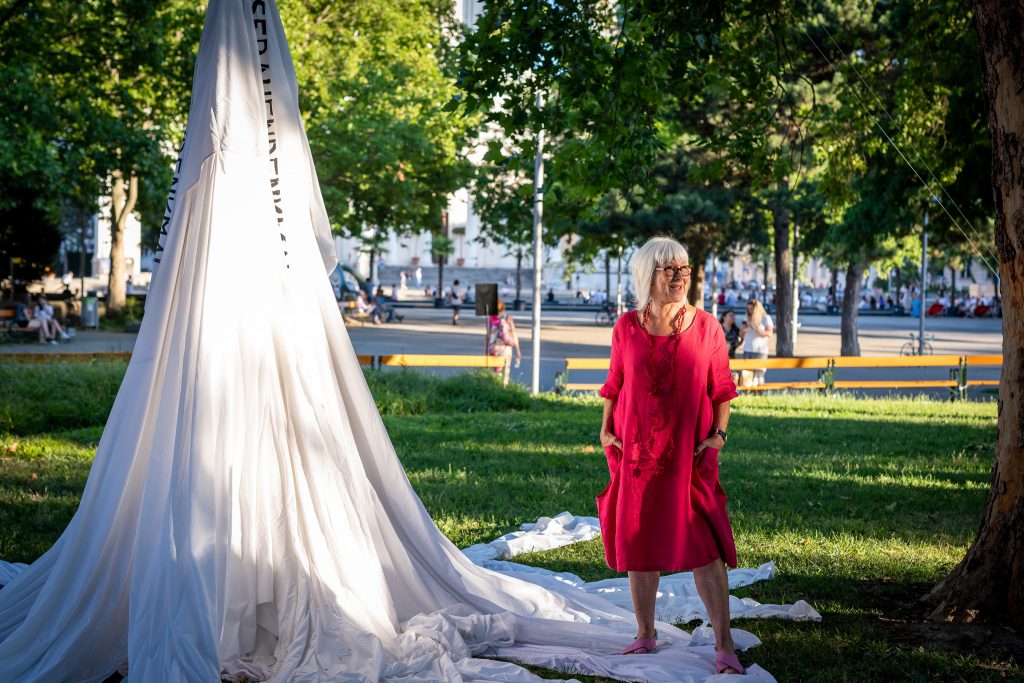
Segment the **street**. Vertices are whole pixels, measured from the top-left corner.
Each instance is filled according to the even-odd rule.
[[[362,354],[426,353],[433,354],[482,354],[484,350],[484,320],[473,315],[470,306],[464,309],[460,326],[452,326],[450,310],[419,307],[400,308],[404,322],[378,325],[353,323],[348,327],[355,349]],[[542,389],[552,389],[555,374],[563,369],[566,357],[608,357],[611,340],[611,328],[596,326],[594,310],[562,309],[543,312],[540,380]],[[927,318],[926,333],[935,337],[931,343],[936,355],[1001,354],[1001,319]],[[918,321],[914,318],[883,315],[864,315],[859,317],[859,337],[863,356],[897,355],[901,347],[917,329]],[[43,346],[32,343],[0,345],[0,353],[38,353],[130,351],[137,335],[112,332],[80,331],[75,342],[57,347]],[[802,317],[797,342],[797,356],[838,355],[840,344],[840,316],[807,315]],[[947,368],[841,370],[838,379],[948,379]],[[512,370],[513,381],[528,385],[530,381],[532,350],[531,314],[527,311],[513,313],[524,353],[521,366]],[[817,378],[814,370],[773,370],[768,372],[768,381],[806,381]],[[980,368],[971,372],[971,379],[999,379],[999,368]],[[601,372],[574,373],[574,381],[600,382],[604,377]],[[992,395],[973,389],[972,395]],[[932,395],[944,396],[943,390]]]

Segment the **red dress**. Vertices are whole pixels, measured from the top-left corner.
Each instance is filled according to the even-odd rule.
[[[695,459],[694,448],[711,434],[715,405],[738,396],[729,371],[728,347],[721,326],[713,315],[698,309],[691,325],[674,336],[647,335],[635,310],[621,317],[614,328],[609,375],[599,394],[615,401],[612,430],[623,443],[623,452],[614,446],[605,448],[611,481],[596,499],[608,567],[619,571],[682,571],[704,566],[720,557],[728,566],[736,566],[735,545],[726,509],[726,495],[718,480],[718,449],[707,449]]]

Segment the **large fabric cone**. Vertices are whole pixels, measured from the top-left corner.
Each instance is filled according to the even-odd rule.
[[[515,665],[473,657],[485,653],[579,666],[632,640],[632,614],[574,589],[547,589],[476,567],[438,531],[413,491],[392,448],[343,326],[323,267],[333,268],[333,246],[298,110],[295,78],[274,1],[212,0],[202,38],[189,122],[156,274],[133,357],[105,430],[77,513],[57,544],[0,590],[0,681],[99,681],[127,664],[127,680],[194,683],[241,676],[279,682],[537,680]],[[688,647],[688,634],[663,624],[661,632],[667,654],[645,657],[643,680],[701,680],[713,672],[711,648]]]

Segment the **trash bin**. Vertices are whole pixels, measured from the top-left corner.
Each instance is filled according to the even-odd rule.
[[[98,299],[95,297],[86,297],[82,299],[81,316],[81,325],[85,328],[98,328],[99,318]]]

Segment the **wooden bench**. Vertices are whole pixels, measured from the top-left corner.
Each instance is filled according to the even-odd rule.
[[[504,356],[465,355],[421,354],[392,354],[375,356],[374,367],[380,368],[387,367],[441,367],[494,369],[503,370],[508,362],[508,358]]]
[[[1002,366],[1002,355],[946,355],[941,356],[853,357],[819,357],[756,359],[734,359],[730,361],[730,370],[735,372],[760,369],[818,369],[817,381],[787,382],[770,382],[752,387],[737,387],[738,391],[816,390],[831,393],[838,389],[935,388],[948,388],[954,398],[965,399],[970,386],[999,386],[999,380],[973,380],[968,377],[968,368]],[[836,370],[844,368],[898,368],[950,367],[950,378],[945,380],[836,380]],[[602,383],[569,382],[570,371],[607,371],[611,361],[607,358],[566,358],[565,370],[555,376],[556,392],[593,392],[601,390]]]
[[[344,308],[341,309],[343,318],[346,322],[354,320],[359,322],[361,326],[365,325],[366,321],[370,319],[370,314],[366,312],[362,312],[358,310],[358,303],[354,300],[351,300],[344,302]]]
[[[131,352],[88,352],[68,353],[56,352],[54,353],[13,353],[0,355],[0,361],[20,362],[24,363],[43,362],[88,362],[98,360],[121,360],[128,361],[131,357]],[[374,366],[376,356],[359,354],[357,358],[360,365],[365,366]]]
[[[0,309],[0,337],[4,341],[22,341],[37,338],[38,334],[37,330],[18,326],[15,321],[16,315],[16,310],[9,308]]]

